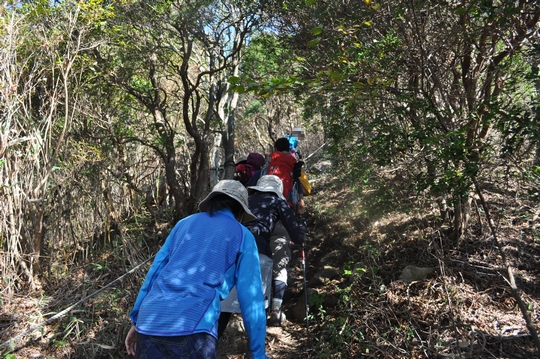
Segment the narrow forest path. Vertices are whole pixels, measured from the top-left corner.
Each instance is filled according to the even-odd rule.
[[[292,307],[299,301],[304,301],[303,292],[303,273],[301,263],[301,253],[298,246],[292,247],[292,258],[289,283],[286,293],[284,307],[284,311],[287,316],[287,320],[282,327],[267,327],[266,345],[267,353],[275,359],[285,359],[310,358],[309,353],[307,335],[308,335],[307,326],[304,321],[293,318],[291,311]],[[233,314],[223,336],[218,345],[218,359],[244,359],[244,355],[248,347],[248,340],[243,325],[241,316],[238,314]]]
[[[294,322],[289,321],[286,326],[280,327],[267,327],[267,346],[266,344],[267,353],[275,359],[283,359],[304,358],[308,357],[306,351],[306,328]],[[226,331],[218,346],[218,359],[243,359],[248,347],[247,337],[243,329],[241,316],[235,314],[232,318]]]

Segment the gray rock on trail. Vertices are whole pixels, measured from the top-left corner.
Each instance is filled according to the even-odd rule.
[[[310,287],[316,287],[320,285],[326,284],[332,280],[339,277],[340,273],[338,269],[327,265],[326,265],[317,271],[313,278],[309,280],[308,285]]]
[[[319,174],[327,172],[331,169],[332,165],[332,164],[330,160],[324,160],[316,163],[309,168],[309,172],[315,174]]]
[[[306,316],[306,312],[305,293],[303,292],[301,296],[296,303],[292,308],[290,311],[290,313],[295,320],[302,321],[304,320]],[[310,288],[307,289],[308,293],[308,298],[319,295],[317,291],[317,290]]]
[[[226,344],[224,343],[226,340],[227,351],[235,353],[245,353],[249,350],[249,345],[243,322],[240,316],[236,317],[232,317],[224,333],[224,338],[220,338],[220,344]]]
[[[410,283],[416,281],[420,281],[426,278],[427,275],[435,271],[436,268],[432,267],[418,267],[411,265],[407,265],[403,270],[400,277],[401,280],[406,283]]]

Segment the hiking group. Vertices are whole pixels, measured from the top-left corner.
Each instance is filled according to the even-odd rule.
[[[279,326],[286,320],[282,310],[291,256],[291,242],[302,246],[306,233],[306,222],[302,216],[305,210],[303,196],[309,194],[310,188],[302,169],[301,157],[296,147],[298,142],[293,136],[277,139],[267,160],[259,153],[250,153],[245,161],[238,162],[234,180],[221,180],[199,205],[199,213],[188,216],[177,223],[158,252],[140,289],[130,316],[132,326],[125,339],[126,351],[137,358],[177,358],[181,359],[216,358],[217,344],[227,325],[231,312],[221,306],[233,289],[237,299],[249,342],[249,350],[244,357],[258,359],[270,358],[265,349],[266,325]],[[262,281],[263,258],[269,258],[272,267],[271,285]],[[271,301],[265,300],[265,286],[271,287]]]

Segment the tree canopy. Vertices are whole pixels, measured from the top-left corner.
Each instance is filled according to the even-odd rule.
[[[468,236],[471,215],[483,211],[495,237],[496,229],[482,195],[486,187],[508,188],[510,182],[520,183],[515,198],[524,193],[528,200],[540,200],[537,187],[540,174],[539,116],[540,64],[540,8],[535,0],[498,1],[372,0],[357,1],[295,0],[282,1],[212,0],[25,1],[8,0],[0,8],[0,240],[3,275],[11,290],[40,289],[69,274],[69,266],[116,256],[126,266],[141,261],[161,243],[172,223],[198,210],[198,203],[218,180],[233,177],[236,161],[250,152],[270,153],[273,142],[297,127],[307,128],[308,138],[302,150],[308,158],[326,143],[335,173],[345,173],[347,182],[369,205],[366,211],[375,217],[392,210],[410,210],[420,202],[449,227],[456,244]]]

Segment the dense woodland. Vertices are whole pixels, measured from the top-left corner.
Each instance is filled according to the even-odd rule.
[[[516,348],[534,348],[518,355],[515,349],[496,351],[484,342],[485,353],[473,355],[471,346],[455,346],[469,352],[460,357],[533,357],[540,348],[538,270],[540,259],[540,142],[540,8],[536,0],[402,1],[387,0],[335,1],[156,0],[21,1],[5,0],[0,7],[0,266],[2,273],[0,292],[0,352],[4,358],[26,358],[24,348],[32,347],[45,358],[127,358],[122,342],[128,327],[127,316],[145,271],[132,273],[70,313],[61,311],[151,259],[175,221],[196,211],[198,203],[220,179],[232,178],[236,161],[250,152],[270,153],[273,141],[300,126],[307,131],[300,147],[316,191],[308,200],[312,258],[322,259],[324,251],[345,250],[331,264],[340,271],[341,282],[323,283],[325,292],[337,295],[332,307],[318,293],[310,297],[313,341],[277,358],[315,357],[328,358],[423,358],[450,357],[422,336],[419,323],[409,321],[401,336],[392,331],[402,325],[401,312],[372,322],[373,312],[353,312],[353,297],[372,298],[380,291],[394,290],[394,298],[413,296],[411,287],[393,288],[397,263],[406,258],[421,267],[434,266],[443,278],[453,277],[450,264],[480,258],[473,269],[493,267],[499,278],[471,287],[473,302],[495,287],[507,295],[493,296],[510,301],[524,329]],[[453,291],[446,287],[438,296],[453,315],[442,315],[446,324],[460,327],[459,306]],[[15,340],[9,340],[60,313],[50,325]],[[331,170],[310,172],[321,159],[331,162]],[[415,339],[420,341],[422,350],[410,349]],[[292,299],[302,294],[291,286]],[[369,306],[384,312],[374,299]],[[411,246],[411,237],[424,238]],[[319,265],[311,262],[311,276]],[[474,280],[461,277],[463,284]]]

